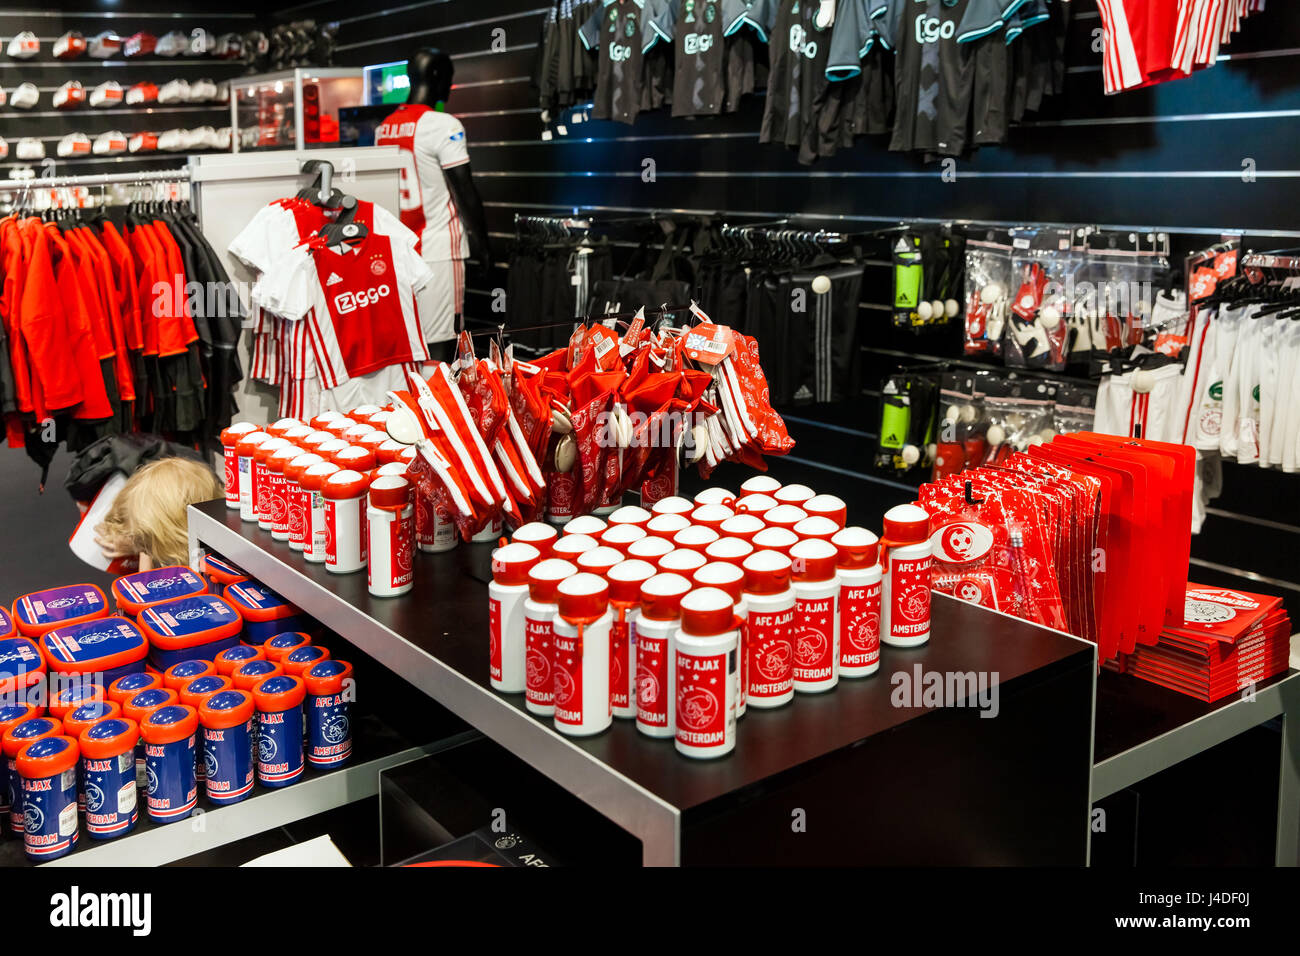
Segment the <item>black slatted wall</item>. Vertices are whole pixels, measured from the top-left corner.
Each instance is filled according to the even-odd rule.
[[[229,126],[229,105],[194,104],[91,109],[88,104],[77,110],[57,111],[52,106],[53,93],[66,81],[79,80],[88,92],[104,81],[115,80],[125,89],[138,82],[152,82],[160,86],[173,79],[226,81],[243,73],[244,64],[187,54],[174,58],[147,56],[126,60],[119,54],[105,61],[84,56],[67,62],[53,59],[53,44],[65,31],[74,30],[89,38],[109,29],[124,37],[142,30],[160,37],[168,31],[204,28],[216,36],[228,32],[245,32],[260,22],[255,2],[217,4],[191,0],[60,0],[39,4],[32,0],[10,0],[0,6],[0,87],[10,94],[20,83],[31,82],[40,90],[40,101],[31,112],[0,106],[0,136],[9,142],[10,154],[0,165],[0,178],[7,178],[16,167],[35,165],[42,174],[48,166],[17,161],[15,150],[18,138],[39,136],[44,142],[47,158],[54,161],[54,176],[174,168],[184,163],[184,155],[167,153],[59,159],[56,149],[59,140],[70,132],[83,132],[93,141],[98,134],[117,129],[129,135],[143,131],[162,132],[173,128],[218,127]],[[13,60],[3,53],[12,35],[29,30],[41,40],[40,54],[29,60]]]
[[[1030,124],[1014,130],[1008,143],[957,163],[955,182],[910,155],[890,154],[881,138],[865,138],[853,149],[806,169],[781,147],[757,144],[762,96],[753,96],[736,115],[680,121],[662,113],[643,114],[633,127],[561,117],[567,133],[543,142],[541,114],[529,83],[546,5],[538,0],[448,0],[405,3],[387,0],[388,9],[363,11],[347,0],[321,0],[278,11],[275,19],[339,20],[339,63],[361,65],[404,59],[418,46],[437,45],[454,55],[457,71],[451,108],[467,126],[474,174],[488,207],[497,264],[488,288],[471,288],[466,312],[487,320],[490,288],[502,287],[513,214],[581,208],[618,214],[657,211],[725,213],[732,222],[802,215],[810,223],[853,230],[914,219],[1088,223],[1170,231],[1179,251],[1214,242],[1222,230],[1244,230],[1246,249],[1300,245],[1300,159],[1296,135],[1300,113],[1300,15],[1281,2],[1247,22],[1218,65],[1190,79],[1111,97],[1102,95],[1097,13],[1091,0],[1076,0],[1069,38],[1067,90]],[[860,311],[864,395],[838,407],[810,406],[791,410],[788,417],[799,460],[822,466],[823,484],[868,505],[867,511],[907,498],[907,489],[870,471],[879,381],[898,361],[960,354],[956,328],[919,337],[890,328],[885,308],[888,274],[883,262],[869,268]],[[1300,477],[1227,464],[1224,489],[1193,548],[1196,578],[1299,597]],[[526,305],[511,304],[511,322],[527,324]],[[645,158],[656,161],[656,181],[640,178]]]

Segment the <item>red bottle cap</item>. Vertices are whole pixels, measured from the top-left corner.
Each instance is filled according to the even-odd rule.
[[[814,497],[816,493],[806,485],[798,484],[785,485],[771,494],[773,498],[782,504],[800,505],[804,502]]]
[[[328,477],[321,488],[324,499],[335,500],[355,499],[362,497],[367,491],[369,484],[368,476],[357,471],[351,470],[339,470]]]
[[[375,456],[377,463],[380,465],[386,463],[379,459],[379,450],[385,442],[392,440],[387,437],[385,432],[377,430],[373,430],[359,439],[354,443],[371,451]]]
[[[389,410],[382,409],[369,416],[366,420],[367,423],[380,430],[384,430],[386,426],[387,421],[391,414]]]
[[[306,491],[322,491],[327,478],[343,470],[331,462],[322,460],[308,467],[303,473],[299,480],[301,487]]]
[[[217,654],[214,662],[217,668],[218,673],[224,676],[230,676],[237,667],[251,660],[266,660],[265,648],[260,645],[249,645],[241,643],[225,649]]]
[[[266,463],[268,472],[278,474],[283,474],[288,465],[296,458],[306,454],[306,450],[299,446],[287,443],[289,439],[285,439],[286,443],[283,447],[279,448],[269,456]]]
[[[688,499],[678,496],[669,496],[655,501],[650,510],[654,516],[673,514],[686,515],[695,509],[695,504]]]
[[[256,684],[267,678],[283,674],[283,668],[279,665],[266,660],[251,660],[240,664],[230,675],[236,689],[250,692]]]
[[[639,604],[641,599],[641,585],[655,575],[657,571],[654,565],[645,561],[632,559],[623,561],[611,568],[607,574],[607,579],[610,584],[610,601],[615,604],[630,605]]]
[[[284,437],[284,433],[291,428],[304,424],[302,421],[296,418],[287,417],[278,420],[271,425],[267,426],[266,431],[274,437]]]
[[[328,441],[323,442],[316,447],[315,451],[327,460],[332,461],[334,455],[343,450],[351,447],[348,443],[336,437],[332,436]]]
[[[578,573],[577,567],[569,561],[555,558],[541,560],[529,570],[527,576],[531,600],[540,604],[549,604],[556,603],[559,583]]]
[[[301,445],[303,439],[315,432],[309,425],[297,425],[288,429],[280,436],[294,444]]]
[[[727,504],[702,504],[690,514],[690,519],[694,524],[707,527],[715,531],[719,531],[723,523],[728,519],[734,516],[735,512]]]
[[[382,464],[387,464],[399,460],[399,455],[409,447],[404,444],[386,437],[383,442],[374,449],[377,460]]]
[[[344,431],[341,437],[345,440],[351,443],[359,445],[364,438],[376,433],[376,429],[364,421],[353,425]],[[387,434],[379,432],[382,436]]]
[[[700,491],[694,496],[693,501],[697,507],[708,505],[721,505],[730,508],[738,496],[724,488],[717,486],[710,486]]]
[[[648,535],[636,541],[627,547],[627,557],[643,560],[658,566],[659,561],[666,555],[676,550],[672,542],[663,538]]]
[[[406,462],[399,460],[385,464],[381,464],[371,472],[372,479],[385,476],[395,476],[405,478],[408,476],[409,468]]]
[[[586,535],[567,535],[558,539],[552,547],[552,552],[556,557],[568,560],[575,561],[580,554],[599,546],[598,542],[593,538]]]
[[[290,444],[286,439],[275,437],[271,437],[259,444],[256,448],[253,454],[254,459],[261,465],[266,466],[271,456],[282,448],[288,447]]]
[[[112,720],[116,722],[107,735],[87,735],[91,725],[81,729],[77,736],[80,751],[82,756],[92,759],[110,759],[132,751],[140,737],[139,728],[135,722],[126,718],[113,715],[100,718],[94,724]],[[113,734],[112,730],[119,731]]]
[[[405,478],[391,475],[376,478],[369,486],[369,505],[382,510],[401,511],[411,503],[412,484]]]
[[[333,436],[329,433],[321,430],[311,431],[307,436],[297,441],[300,446],[305,448],[314,453],[318,451],[319,447],[326,442],[335,440]]]
[[[117,702],[122,705],[133,696],[141,691],[163,687],[162,673],[156,672],[142,672],[125,675],[113,681],[107,689],[109,699]]]
[[[312,418],[309,423],[314,428],[318,430],[323,430],[327,424],[337,421],[345,417],[341,413],[331,410],[322,413]]]
[[[360,472],[367,472],[373,470],[376,466],[375,454],[368,449],[355,445],[350,446],[335,453],[329,459],[342,468]]]
[[[304,672],[319,662],[330,659],[332,653],[326,648],[319,645],[306,645],[288,652],[279,662],[287,675],[303,677]]]
[[[607,528],[607,523],[600,518],[593,515],[586,515],[573,518],[563,526],[563,534],[568,535],[585,535],[596,538]]]
[[[673,536],[672,541],[676,547],[699,552],[703,554],[708,545],[718,540],[720,536],[715,529],[701,525],[693,525],[683,529]]]
[[[252,431],[239,438],[236,447],[236,454],[241,457],[254,457],[256,450],[263,442],[271,440],[271,436],[263,431]]]
[[[266,659],[282,666],[284,658],[292,651],[311,644],[311,636],[303,632],[283,632],[267,639],[263,646],[266,653]]]
[[[838,549],[837,568],[868,568],[878,564],[879,541],[875,534],[864,528],[854,526],[842,529],[830,541]]]
[[[690,521],[686,515],[681,513],[666,513],[657,515],[644,526],[649,534],[671,540],[677,533],[690,526]]]
[[[617,509],[607,517],[607,521],[610,526],[627,524],[643,526],[651,520],[653,514],[645,509],[637,506],[624,506]]]
[[[685,595],[691,591],[692,585],[689,579],[677,573],[658,573],[646,580],[641,587],[641,614],[649,619],[670,621],[679,617],[681,601]]]
[[[305,671],[302,676],[307,692],[314,696],[334,695],[342,693],[345,687],[351,682],[353,675],[353,667],[350,663],[336,659],[328,662],[320,661],[316,662]]]
[[[534,547],[526,543],[516,541],[496,549],[492,554],[492,571],[494,582],[504,586],[524,586],[529,584],[529,572],[542,558],[541,553]]]
[[[769,511],[779,504],[774,498],[762,493],[749,493],[739,499],[733,507],[738,514],[746,513],[762,517]]]
[[[541,522],[530,522],[519,527],[511,537],[511,541],[530,545],[536,549],[543,558],[551,556],[553,545],[559,536],[559,531],[554,526]]]
[[[921,543],[929,538],[929,514],[916,504],[905,504],[896,506],[885,513],[883,541],[890,547],[896,547]]]
[[[754,536],[752,543],[756,550],[776,550],[787,554],[790,548],[799,540],[797,535],[789,528],[775,527],[768,527]]]
[[[90,706],[80,705],[68,712],[63,722],[64,733],[79,739],[82,733],[91,726],[105,719],[122,717],[122,710],[120,704],[111,700],[93,702]],[[94,714],[84,721],[78,717],[78,713],[86,715]]]
[[[790,550],[793,574],[796,580],[812,582],[830,580],[835,576],[838,549],[828,541],[812,538],[797,542]]]
[[[603,545],[614,548],[626,555],[628,547],[633,543],[648,536],[644,528],[634,524],[623,524],[619,525],[611,525],[600,535],[599,540]]]
[[[83,704],[108,700],[105,689],[99,684],[86,684],[78,680],[60,690],[49,704],[48,713],[52,716],[65,721],[68,713]]]
[[[803,509],[791,504],[780,504],[764,513],[763,520],[771,527],[779,527],[793,530],[794,526],[809,516]]]
[[[321,426],[323,430],[327,431],[337,439],[342,440],[343,436],[355,423],[349,419],[343,418],[330,421]]]
[[[699,587],[684,596],[681,602],[681,629],[683,633],[703,637],[724,634],[734,628],[734,603],[730,595],[721,589],[710,587]]]
[[[241,438],[258,430],[257,426],[247,422],[237,422],[222,430],[220,438],[224,448],[236,448]]]
[[[63,734],[63,723],[57,718],[46,716],[36,716],[16,723],[5,731],[0,743],[4,756],[14,758],[22,748],[34,741]]]
[[[753,545],[744,539],[736,537],[723,537],[711,543],[705,550],[705,556],[711,562],[721,561],[740,566],[745,558],[755,551]]]
[[[285,467],[284,476],[289,482],[300,485],[304,474],[309,467],[321,463],[325,460],[318,454],[307,452],[294,457]]]
[[[179,696],[181,703],[194,708],[198,710],[204,701],[214,694],[233,689],[233,682],[228,676],[218,675],[209,675],[213,679],[204,681],[196,685],[205,689],[201,692],[196,692],[190,688],[196,684],[197,678],[189,682],[183,687],[179,689]]]
[[[780,482],[768,475],[759,474],[753,476],[741,484],[741,494],[757,494],[772,495],[783,486]]]
[[[571,623],[589,623],[598,619],[608,608],[610,589],[609,585],[602,577],[589,573],[579,573],[561,581],[557,589],[558,615]]]
[[[580,570],[603,576],[613,567],[624,560],[623,553],[614,548],[606,546],[598,546],[579,555],[576,563]]]
[[[203,727],[210,730],[226,729],[243,725],[253,718],[255,707],[251,692],[236,689],[206,698],[198,708],[198,715]],[[214,697],[220,706],[216,708],[212,707]]]
[[[306,687],[302,678],[280,674],[267,677],[257,682],[252,689],[256,709],[262,713],[274,713],[288,710],[302,704],[306,695]]]
[[[847,507],[844,501],[836,496],[825,494],[819,494],[799,505],[811,516],[820,516],[832,520],[840,528],[845,527],[847,519]]]
[[[657,565],[662,571],[678,573],[688,575],[708,561],[702,553],[691,549],[678,548],[661,557]]]
[[[44,708],[35,704],[20,702],[12,706],[23,708],[23,712],[7,720],[0,720],[0,739],[11,728],[24,721],[43,714]]]
[[[829,518],[817,515],[811,515],[797,523],[792,530],[802,539],[811,538],[824,540],[829,542],[840,529],[836,522]]]
[[[702,566],[693,573],[692,580],[697,586],[716,588],[727,592],[733,603],[741,601],[743,594],[746,575],[740,565],[716,561]]]
[[[76,766],[80,752],[77,740],[67,735],[50,735],[52,736],[26,742],[16,756],[16,768],[21,777],[32,780],[57,776]],[[43,743],[48,740],[57,741],[56,743]]]
[[[363,404],[345,413],[345,416],[351,419],[355,422],[361,423],[366,422],[373,415],[377,413],[381,410],[379,406],[372,404]]]
[[[164,686],[177,691],[179,695],[183,687],[190,681],[197,678],[217,674],[215,665],[212,661],[191,660],[180,662],[168,668],[163,674]]]
[[[746,575],[745,591],[757,594],[774,594],[783,592],[789,588],[792,571],[792,562],[788,556],[778,551],[762,550],[754,553],[744,560],[742,567]]]
[[[179,703],[154,709],[140,723],[141,737],[149,744],[161,745],[181,741],[196,733],[198,726],[198,716],[195,708]]]
[[[137,693],[122,704],[123,715],[141,725],[145,718],[151,713],[161,707],[179,704],[179,695],[175,690],[162,688],[155,688]]]
[[[725,520],[718,530],[723,536],[739,538],[750,542],[756,534],[767,526],[764,520],[755,514],[743,513]]]

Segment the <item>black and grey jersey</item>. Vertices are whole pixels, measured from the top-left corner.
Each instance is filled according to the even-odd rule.
[[[744,16],[747,8],[743,0],[660,0],[648,22],[651,35],[647,49],[656,41],[666,42],[673,48],[674,78],[672,100],[672,116],[713,115],[724,111],[727,99],[727,57],[725,32],[728,26]]]
[[[889,131],[893,104],[893,89],[892,60],[884,44],[878,43],[875,29],[877,22],[870,15],[871,0],[841,0],[837,7],[826,68],[826,76],[844,89],[840,92],[845,102],[844,124],[852,135],[885,133]]]
[[[895,52],[895,87],[896,111],[890,150],[922,150],[941,155],[960,155],[972,142],[970,131],[972,99],[976,76],[977,44],[985,42],[1004,44],[1001,32],[1007,20],[1025,0],[875,0],[871,10],[880,42]],[[1003,75],[985,77],[991,89],[1006,89],[1005,57],[1001,58]],[[990,65],[998,67],[994,57]]]
[[[646,90],[643,63],[645,17],[647,13],[645,0],[605,0],[579,29],[579,37],[586,50],[598,50],[595,92],[593,98],[593,118],[613,120],[631,124],[645,105]]]

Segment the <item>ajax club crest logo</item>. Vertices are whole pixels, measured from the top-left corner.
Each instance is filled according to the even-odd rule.
[[[904,591],[898,598],[896,608],[899,616],[908,621],[918,622],[927,618],[929,614],[930,602],[930,593],[928,588],[914,586]]]
[[[264,733],[258,737],[258,758],[260,762],[265,763],[273,762],[276,756],[278,750],[274,736]]]
[[[793,649],[788,641],[778,640],[765,647],[760,646],[754,660],[755,667],[765,680],[775,682],[789,679],[789,670],[792,660]]]
[[[75,597],[67,597],[63,598],[58,598],[44,602],[46,608],[51,609],[60,610],[72,607],[81,602],[80,599]]]
[[[159,782],[155,768],[152,764],[146,764],[147,786],[147,792],[152,795],[158,791],[159,787]]]
[[[704,688],[697,688],[681,693],[677,703],[676,719],[679,724],[688,729],[698,731],[706,729],[715,721],[720,709],[717,697],[710,691]]]
[[[187,621],[196,620],[204,616],[204,610],[197,608],[188,608],[173,613],[173,615],[177,621]]]
[[[40,806],[35,803],[29,801],[25,803],[23,813],[24,829],[26,833],[39,833],[43,827],[44,823],[44,816]]]
[[[204,765],[206,776],[211,779],[216,777],[219,769],[219,765],[217,757],[214,751],[210,748],[205,748],[204,753]]]
[[[337,716],[328,721],[322,729],[322,735],[328,743],[336,744],[346,740],[349,734],[349,723],[347,717]]]
[[[825,656],[828,646],[826,635],[813,628],[807,628],[802,631],[796,639],[795,658],[800,665],[809,666],[818,664]]]
[[[85,785],[86,809],[91,812],[97,812],[103,807],[105,798],[103,791],[97,784],[88,781]]]
[[[567,705],[574,695],[576,688],[573,676],[563,668],[558,668],[555,673],[555,702],[559,705]]]
[[[551,676],[550,662],[544,654],[536,648],[528,648],[526,656],[526,678],[529,687],[545,687],[549,681]]]
[[[1185,603],[1185,621],[1192,623],[1201,623],[1210,624],[1226,622],[1235,617],[1235,613],[1229,608],[1221,604],[1200,600],[1188,599]]]
[[[847,637],[850,644],[860,652],[867,652],[873,650],[878,646],[879,638],[879,613],[871,612],[852,624],[847,633]]]

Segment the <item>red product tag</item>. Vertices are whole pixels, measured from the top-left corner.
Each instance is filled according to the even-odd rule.
[[[1217,279],[1221,281],[1236,275],[1238,256],[1238,250],[1233,249],[1217,254],[1214,261],[1214,273]]]
[[[840,664],[847,667],[865,667],[878,662],[880,655],[880,637],[879,633],[881,588],[880,581],[873,584],[858,586],[842,586],[841,591],[841,619]]]
[[[527,700],[537,705],[548,705],[554,702],[553,649],[553,623],[525,617],[526,673],[525,691]],[[493,643],[493,672],[500,672],[499,635]],[[494,603],[493,611],[498,615],[494,619],[496,629],[499,633],[499,612]]]
[[[621,358],[618,347],[618,337],[616,333],[602,325],[595,325],[590,329],[587,339],[587,344],[593,351],[597,367],[604,371],[610,371],[619,366]]]
[[[490,597],[489,602],[490,665],[490,672],[491,678],[498,681],[502,679],[501,644],[501,605],[499,599]]]
[[[1191,298],[1195,301],[1206,297],[1213,293],[1217,285],[1216,270],[1207,267],[1203,267],[1195,270],[1192,276],[1190,287]]]
[[[794,649],[792,640],[795,611],[793,607],[782,611],[770,612],[749,611],[748,622],[749,683],[746,695],[752,699],[779,697],[793,688]]]
[[[626,620],[620,620],[616,615],[611,630],[610,685],[611,707],[630,707],[627,676],[627,669],[629,661],[630,639],[630,623]]]
[[[681,743],[696,747],[719,747],[726,743],[727,708],[726,704],[727,654],[700,656],[678,650],[676,656],[676,737]]]
[[[566,637],[555,633],[554,640],[555,653],[554,688],[555,717],[558,722],[580,725],[584,720],[583,705],[582,678],[583,658],[580,637]]]
[[[794,612],[794,624],[795,640],[793,676],[800,681],[816,681],[829,679],[834,671],[834,648],[835,600],[834,595],[816,598],[800,598],[796,600]]]
[[[931,558],[928,556],[920,559],[910,560],[889,560],[889,567],[892,605],[891,610],[891,634],[896,637],[914,637],[927,631],[930,623],[930,576]]]
[[[637,721],[648,726],[667,727],[668,683],[668,640],[662,637],[648,637],[642,633],[638,633],[637,658]]]
[[[683,347],[684,354],[692,360],[707,365],[717,365],[735,350],[735,340],[730,328],[709,323],[702,323],[688,330]]]

